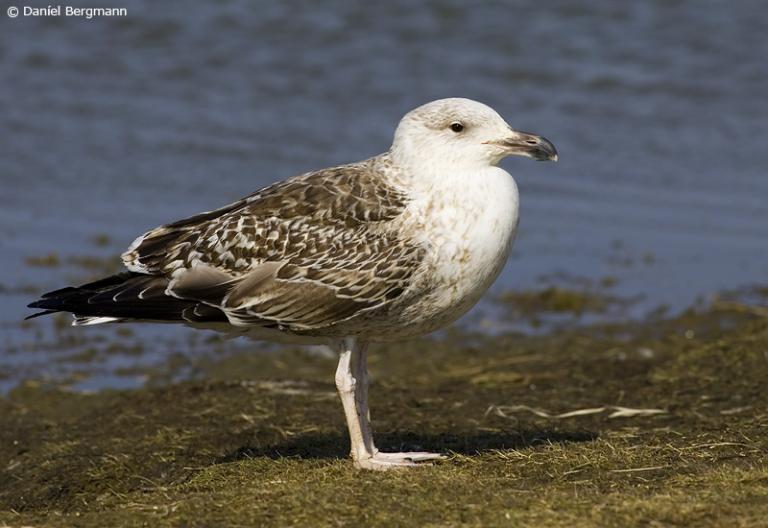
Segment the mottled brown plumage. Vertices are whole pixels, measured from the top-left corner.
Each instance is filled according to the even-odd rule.
[[[220,308],[234,324],[274,326],[282,330],[308,334],[350,318],[366,310],[383,307],[403,293],[411,276],[418,267],[422,252],[398,232],[390,222],[404,211],[408,198],[380,171],[389,167],[386,157],[378,157],[359,163],[308,173],[268,187],[224,208],[159,227],[140,237],[122,257],[129,270],[168,279],[167,293],[184,300],[195,301]]]

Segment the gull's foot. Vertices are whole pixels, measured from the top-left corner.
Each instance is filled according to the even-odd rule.
[[[355,466],[361,469],[365,469],[382,471],[405,468],[429,465],[428,461],[442,459],[446,457],[440,454],[425,452],[411,452],[389,453],[378,452],[371,457],[355,461]]]

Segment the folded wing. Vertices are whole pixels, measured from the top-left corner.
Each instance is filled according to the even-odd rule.
[[[199,313],[201,318],[223,319],[237,326],[267,326],[300,333],[327,327],[391,302],[401,296],[420,264],[424,251],[397,232],[397,218],[407,206],[407,196],[376,173],[375,160],[309,173],[266,188],[228,206],[157,228],[139,237],[122,257],[131,274],[120,283],[120,292],[113,291],[116,285],[89,287],[89,294],[69,292],[70,301],[86,299],[88,308],[101,303],[99,317],[181,320]],[[43,303],[45,297],[34,306],[53,310],[62,310],[91,316],[72,304]],[[130,299],[132,310],[126,311]],[[94,294],[99,288],[108,290]]]

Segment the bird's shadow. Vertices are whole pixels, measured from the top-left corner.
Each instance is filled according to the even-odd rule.
[[[468,435],[403,433],[379,434],[376,438],[377,447],[383,451],[397,452],[408,451],[425,451],[471,455],[481,454],[488,451],[530,448],[546,444],[588,442],[598,438],[598,433],[589,431],[566,432],[549,430],[526,430],[510,432],[482,432]],[[332,459],[347,458],[349,451],[349,440],[340,434],[308,434],[292,439],[263,447],[247,446],[241,447],[220,457],[215,463],[226,463],[244,459],[263,457],[276,458],[292,457],[310,459]]]

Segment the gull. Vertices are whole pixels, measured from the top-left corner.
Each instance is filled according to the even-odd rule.
[[[345,413],[355,467],[379,470],[413,467],[443,456],[425,452],[383,453],[375,447],[370,423],[366,359],[369,344],[425,335],[450,324],[474,306],[499,274],[507,259],[519,222],[519,196],[515,180],[497,164],[506,156],[517,155],[539,160],[558,160],[554,145],[543,137],[514,130],[490,107],[470,99],[452,98],[430,102],[407,113],[398,124],[390,150],[363,161],[305,173],[264,188],[230,205],[152,229],[137,238],[121,256],[127,271],[78,287],[69,287],[48,293],[28,307],[45,310],[29,317],[62,311],[74,314],[73,326],[122,322],[172,322],[242,334],[257,339],[333,346],[340,353],[335,382]]]

